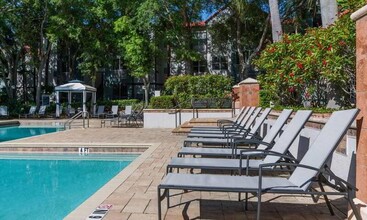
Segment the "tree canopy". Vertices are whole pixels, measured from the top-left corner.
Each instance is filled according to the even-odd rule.
[[[101,70],[113,69],[117,59],[121,59],[129,74],[138,79],[144,84],[146,91],[145,95],[147,101],[150,82],[149,74],[157,71],[157,61],[185,63],[185,73],[193,74],[193,63],[205,59],[197,49],[198,40],[195,33],[204,25],[217,48],[211,48],[215,54],[228,50],[235,51],[237,57],[234,62],[241,75],[235,80],[241,80],[247,76],[253,62],[253,58],[273,41],[271,34],[270,11],[278,10],[282,31],[288,34],[298,33],[305,34],[306,28],[320,25],[319,5],[316,0],[281,0],[277,1],[259,0],[132,0],[119,1],[115,0],[96,1],[83,0],[0,0],[0,78],[3,82],[7,99],[17,98],[19,76],[28,79],[33,78],[38,91],[34,91],[34,101],[39,105],[40,96],[47,85],[47,76],[52,59],[57,67],[56,74],[61,81],[73,79],[80,74],[88,76],[94,81]],[[338,0],[339,8],[346,8],[359,0],[351,1]],[[277,7],[269,3],[278,3]]]

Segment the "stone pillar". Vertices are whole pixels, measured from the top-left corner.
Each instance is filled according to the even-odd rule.
[[[259,84],[257,80],[250,78],[248,78],[243,81],[242,81],[238,84],[239,86],[239,98],[240,106],[238,107],[242,108],[244,106],[259,106],[260,102],[259,92],[260,88]]]
[[[357,139],[356,162],[356,183],[358,190],[356,203],[367,203],[367,132],[367,5],[352,14],[351,18],[356,21],[356,57],[357,61],[356,66],[356,101],[357,107],[361,110],[358,116],[357,121]],[[361,208],[360,210],[363,217],[367,217],[367,210],[363,210],[366,208]]]

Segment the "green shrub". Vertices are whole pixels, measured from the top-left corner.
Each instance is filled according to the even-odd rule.
[[[203,98],[215,98],[219,99],[227,97],[231,92],[232,87],[233,83],[231,78],[226,76],[206,74],[206,75],[195,76],[189,75],[171,76],[173,77],[168,78],[164,85],[165,91],[164,89],[165,94],[169,95],[173,95],[174,99],[176,103],[180,104],[181,108],[191,108],[191,100],[194,98],[198,99]]]
[[[21,101],[15,100],[9,100],[4,104],[8,106],[8,111],[10,116],[13,117],[18,117],[18,115],[24,113],[28,113],[30,107],[30,103],[29,105]]]
[[[175,107],[174,99],[173,96],[169,95],[165,95],[163,96],[151,97],[150,102],[150,108],[157,109],[170,109]]]
[[[270,101],[277,105],[290,106],[301,106],[305,101],[310,102],[313,107],[325,107],[331,93],[335,94],[337,103],[341,106],[349,106],[354,102],[355,80],[355,22],[350,19],[346,12],[334,25],[327,28],[311,28],[303,35],[298,34],[284,35],[282,41],[268,45],[262,52],[260,56],[255,62],[259,69],[265,70],[266,74],[261,74],[258,78],[261,88],[260,96],[262,104],[269,104]]]

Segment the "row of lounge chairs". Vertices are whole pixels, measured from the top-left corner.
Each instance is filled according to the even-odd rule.
[[[333,113],[301,160],[292,156],[288,150],[312,114],[310,110],[298,110],[290,121],[292,110],[288,109],[283,110],[271,128],[263,138],[258,135],[260,127],[271,110],[266,108],[259,116],[259,108],[249,107],[242,109],[238,117],[233,120],[219,120],[217,128],[207,127],[194,127],[185,140],[184,145],[178,154],[178,158],[174,158],[167,164],[167,173],[158,187],[158,218],[162,219],[161,203],[165,198],[169,209],[170,190],[199,191],[226,192],[245,193],[245,205],[247,209],[248,192],[257,196],[257,219],[261,218],[261,207],[262,195],[266,193],[285,194],[309,194],[313,196],[323,196],[331,214],[334,214],[327,195],[342,195],[346,197],[357,219],[362,219],[352,199],[357,189],[346,181],[336,176],[327,165],[328,160],[357,116],[359,110],[355,109],[339,111]],[[224,170],[230,170],[233,175],[173,173],[177,169]],[[288,178],[277,176],[265,176],[264,171],[286,171],[290,173]],[[324,191],[324,185],[330,186],[337,190]],[[249,171],[255,171],[256,175],[251,177]],[[314,186],[315,182],[318,186],[317,190]],[[216,148],[210,145],[222,146]],[[195,157],[185,157],[190,155]]]
[[[37,113],[37,107],[35,106],[31,106],[28,113],[23,114],[19,114],[19,118],[23,118],[40,117],[45,117],[46,113],[46,110],[47,106],[43,105],[42,107],[41,105],[39,109]]]
[[[112,106],[111,110],[112,111],[107,114],[104,115],[104,119],[101,120],[101,127],[105,126],[106,122],[110,122],[110,124],[115,123],[116,123],[120,126],[122,124],[126,124],[124,125],[131,124],[138,125],[139,122],[143,122],[143,108],[138,108],[133,110],[132,106],[125,106],[125,110],[123,111],[118,112],[118,106]]]

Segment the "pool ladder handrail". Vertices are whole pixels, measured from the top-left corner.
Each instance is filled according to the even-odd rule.
[[[83,120],[83,128],[86,128],[86,125],[88,129],[89,127],[89,112],[85,111],[86,112],[81,111],[76,114],[71,118],[67,120],[64,124],[64,128],[66,131],[67,125],[70,130],[71,128],[71,124],[77,119],[82,118]]]

